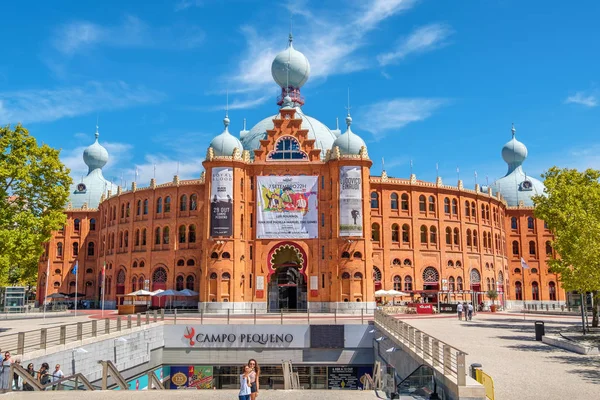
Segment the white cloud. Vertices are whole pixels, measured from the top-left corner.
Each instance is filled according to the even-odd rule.
[[[204,40],[205,34],[199,27],[190,25],[180,24],[174,26],[152,27],[134,15],[127,15],[120,24],[111,26],[100,25],[89,21],[75,21],[61,26],[55,31],[51,41],[54,47],[64,55],[71,55],[78,52],[96,45],[106,45],[116,47],[155,47],[171,49],[188,49],[197,47]]]
[[[399,130],[405,126],[413,122],[423,121],[428,118],[439,108],[449,101],[445,99],[429,98],[396,98],[375,103],[361,108],[355,120],[361,128],[372,133],[376,140],[381,140],[389,131]]]
[[[126,108],[138,105],[159,102],[165,97],[162,93],[139,86],[131,86],[124,82],[101,83],[92,81],[83,86],[49,90],[28,90],[16,92],[0,92],[0,119],[3,123],[52,121],[67,117],[72,117],[96,111],[119,109]]]
[[[383,21],[404,11],[411,9],[418,2],[414,0],[371,0],[361,2],[358,8],[346,3],[347,15],[341,17],[339,13],[330,16],[325,13],[312,13],[303,2],[286,6],[290,12],[303,17],[294,21],[294,29],[301,32],[294,46],[307,55],[311,65],[311,78],[325,78],[330,75],[344,74],[366,69],[373,66],[370,60],[361,57],[355,53],[368,44],[365,38],[367,34],[375,29]],[[277,53],[285,49],[286,33],[280,29],[276,32],[258,33],[253,26],[242,26],[242,32],[246,39],[248,47],[234,75],[242,88],[251,87],[261,90],[264,85],[272,83],[270,70],[272,61]],[[345,23],[338,23],[341,18]]]
[[[570,103],[582,105],[588,107],[596,107],[598,104],[598,100],[597,96],[590,94],[585,93],[580,91],[571,96],[567,97],[565,103],[569,104]]]
[[[174,9],[176,12],[183,11],[189,8],[194,7],[200,7],[203,5],[203,1],[199,0],[179,0],[175,5]]]
[[[445,45],[448,37],[452,34],[452,30],[448,26],[441,24],[430,24],[417,29],[398,43],[394,51],[377,55],[378,63],[383,66],[395,63],[403,59],[407,56],[414,53],[421,53],[433,50]]]

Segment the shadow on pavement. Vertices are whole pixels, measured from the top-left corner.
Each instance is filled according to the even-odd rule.
[[[566,364],[569,364],[575,367],[579,367],[580,369],[569,370],[568,373],[579,375],[586,381],[591,383],[600,384],[600,359],[598,356],[580,355],[556,355],[549,358],[555,361]]]

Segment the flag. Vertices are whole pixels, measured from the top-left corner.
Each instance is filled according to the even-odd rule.
[[[477,173],[475,170],[474,174],[475,180],[478,176]]]
[[[102,270],[101,279],[102,277],[101,287],[104,288],[105,280],[105,274],[106,266],[106,262],[104,262]]]
[[[73,274],[77,274],[78,264],[77,260],[75,264],[75,265],[72,271]]]
[[[529,269],[529,267],[527,263],[526,262],[522,256],[521,258],[521,265],[523,269]]]
[[[459,173],[459,167],[457,166],[456,172]]]

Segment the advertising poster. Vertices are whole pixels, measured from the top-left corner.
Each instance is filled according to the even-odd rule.
[[[188,378],[189,366],[171,366],[170,370],[171,378],[170,389],[186,389],[188,386]]]
[[[363,236],[363,220],[362,209],[363,205],[362,198],[362,184],[361,169],[358,167],[345,166],[340,168],[340,236]]]
[[[211,207],[210,236],[214,237],[228,237],[232,236],[233,216],[233,169],[228,167],[220,168],[212,168],[211,187],[210,199]]]
[[[282,238],[297,239],[306,239],[317,238],[318,234],[318,176],[259,176],[257,180],[257,239],[278,239]]]
[[[193,387],[197,389],[211,389],[213,381],[213,366],[190,366],[188,370],[188,387]]]

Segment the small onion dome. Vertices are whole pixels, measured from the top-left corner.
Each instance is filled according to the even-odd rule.
[[[90,172],[96,169],[100,169],[105,166],[108,161],[109,157],[108,152],[103,146],[99,144],[98,140],[99,134],[96,130],[95,138],[95,142],[84,150],[83,155],[83,159],[85,163],[88,167]]]
[[[209,147],[213,148],[214,154],[216,156],[232,156],[235,148],[237,148],[240,152],[244,149],[239,139],[229,133],[228,128],[230,121],[227,115],[223,120],[225,128],[223,132],[219,135],[214,138],[210,143]]]
[[[512,139],[503,146],[502,151],[502,157],[509,166],[509,170],[513,170],[519,166],[524,162],[527,157],[528,152],[526,146],[515,138],[515,131],[514,124],[511,130],[512,134]]]
[[[280,87],[285,88],[291,87],[297,89],[301,88],[305,84],[309,77],[310,73],[310,63],[304,54],[294,49],[292,43],[292,36],[290,33],[288,48],[276,55],[271,67],[272,76],[275,81]]]
[[[341,135],[334,141],[333,148],[338,147],[341,155],[358,155],[362,147],[367,147],[364,141],[362,138],[351,131],[351,127],[352,119],[349,114],[346,118],[347,128],[346,132]]]

